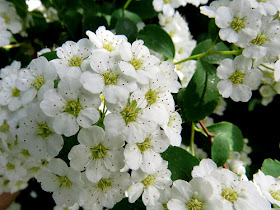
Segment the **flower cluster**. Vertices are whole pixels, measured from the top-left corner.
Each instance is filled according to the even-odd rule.
[[[265,105],[272,101],[278,90],[277,83],[279,79],[277,76],[277,68],[270,68],[269,66],[277,61],[280,54],[279,40],[280,24],[277,17],[280,6],[278,1],[232,0],[219,0],[211,2],[210,6],[201,6],[201,13],[206,15],[211,18],[215,18],[216,25],[220,28],[219,35],[222,40],[229,42],[240,48],[241,55],[237,57],[233,60],[229,59],[222,61],[217,71],[217,75],[221,81],[217,84],[221,95],[225,98],[229,97],[233,100],[246,102],[252,97],[252,90],[257,90],[262,82],[264,85],[259,90],[264,99],[262,103]]]
[[[143,201],[145,205],[153,205],[159,197],[159,191],[171,185],[171,173],[167,168],[167,162],[163,160],[160,154],[166,150],[170,145],[177,146],[181,145],[181,117],[175,109],[175,104],[171,93],[176,93],[181,86],[177,75],[174,71],[174,65],[168,61],[163,61],[151,54],[149,50],[140,39],[130,44],[124,35],[115,35],[103,26],[95,32],[87,31],[89,39],[85,38],[77,42],[68,41],[57,49],[57,59],[49,61],[44,57],[35,58],[26,68],[21,68],[20,63],[15,61],[9,66],[1,70],[0,102],[1,106],[1,164],[0,171],[2,192],[8,191],[13,192],[25,188],[29,179],[34,176],[41,184],[44,191],[53,192],[53,197],[57,205],[71,206],[76,203],[87,209],[106,207],[111,208],[125,196],[125,192],[129,187],[128,196],[132,203],[143,193]],[[68,156],[70,168],[60,155],[62,148],[72,138],[77,138],[77,144],[70,149]],[[132,175],[126,172],[132,169]]]
[[[19,17],[13,4],[5,0],[1,0],[0,3],[0,47],[8,45],[10,43],[10,39],[13,33],[14,34],[19,33],[22,29],[22,25],[20,17]]]

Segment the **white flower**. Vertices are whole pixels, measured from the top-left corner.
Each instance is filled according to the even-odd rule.
[[[0,3],[0,17],[4,18],[5,22],[5,23],[7,27],[11,32],[15,34],[16,33],[20,32],[22,29],[22,24],[20,18],[17,14],[16,10],[13,4],[7,1],[3,0]]]
[[[149,82],[149,78],[155,78],[155,74],[159,71],[158,66],[160,61],[156,56],[150,55],[149,49],[145,46],[143,40],[137,40],[130,44],[131,43],[125,41],[121,42],[119,48],[121,57],[124,61],[119,61],[119,66],[121,70],[125,75],[130,76],[136,79],[139,83],[143,84],[147,84]]]
[[[251,3],[253,8],[256,8],[262,14],[266,16],[269,15],[275,15],[280,9],[280,2],[277,0],[268,0],[264,1],[256,0],[249,0]]]
[[[51,62],[55,64],[58,74],[61,79],[66,75],[79,78],[80,77],[82,65],[84,60],[89,57],[92,51],[93,47],[92,43],[91,43],[88,39],[85,38],[81,39],[76,43],[72,41],[68,41],[63,44],[62,46],[57,49],[57,56],[60,58],[52,60]]]
[[[21,62],[17,61],[13,61],[11,64],[1,69],[0,74],[0,76],[2,79],[10,75],[11,74],[15,74],[17,75],[21,67]]]
[[[141,195],[142,193],[142,200],[146,207],[147,206],[154,206],[159,198],[160,196],[160,191],[158,190],[163,190],[171,185],[172,182],[170,176],[171,178],[171,173],[167,168],[167,163],[166,161],[158,167],[156,172],[151,174],[145,173],[140,169],[136,171],[133,170],[131,175],[131,179],[133,183],[128,189],[126,192],[126,196],[128,197],[130,203],[134,203]]]
[[[84,88],[93,93],[97,94],[102,93],[106,101],[110,103],[116,103],[119,101],[126,100],[128,97],[130,92],[135,91],[137,87],[136,82],[134,79],[123,74],[120,70],[115,57],[103,52],[97,52],[95,51],[89,59],[90,61],[90,65],[93,70],[93,72],[88,71],[83,73],[82,74],[80,79],[82,83]]]
[[[182,140],[181,133],[182,128],[181,123],[182,125],[182,119],[179,113],[175,111],[171,111],[170,113],[169,111],[169,120],[167,124],[168,125],[163,125],[162,128],[169,139],[171,145],[174,146],[180,146]]]
[[[8,45],[10,42],[11,34],[7,29],[7,27],[5,23],[5,19],[1,17],[0,18],[0,47]]]
[[[269,175],[265,175],[260,169],[258,172],[259,173],[254,174],[253,179],[254,183],[259,186],[262,193],[267,199],[270,203],[280,206],[280,180],[279,178],[275,178]]]
[[[124,194],[126,189],[131,185],[130,176],[128,173],[124,172],[122,173],[118,172],[114,172],[105,176],[96,183],[88,182],[90,181],[85,181],[86,191],[86,195],[85,204],[82,206],[86,209],[104,209],[99,207],[103,206],[107,208],[113,208],[114,205],[125,197]]]
[[[28,93],[29,92],[24,92],[19,90],[16,85],[16,82],[18,78],[18,75],[14,74],[10,74],[10,75],[5,77],[2,81],[2,89],[0,92],[0,104],[4,106],[8,106],[8,108],[10,111],[14,111],[18,110],[21,106],[28,103],[33,100],[34,96]]]
[[[218,210],[223,209],[222,203],[221,201],[214,192],[212,185],[208,181],[201,177],[197,177],[188,182],[181,180],[177,180],[173,182],[171,194],[172,199],[168,201],[167,205],[168,209],[173,210],[178,210],[201,209],[205,209]]]
[[[163,152],[167,149],[169,145],[169,141],[165,134],[164,133],[160,128],[157,128],[154,132],[147,135],[144,142],[140,143],[132,144],[128,143],[126,146],[124,151],[125,161],[127,165],[130,169],[136,170],[140,167],[144,172],[149,173],[154,173],[157,168],[163,163],[163,159],[161,157],[159,153]]]
[[[219,34],[222,40],[225,40],[232,43],[238,43],[238,41],[244,39],[249,36],[250,37],[255,37],[260,30],[261,22],[261,14],[255,10],[251,8],[251,4],[247,1],[241,0],[233,0],[228,7],[224,6],[219,7],[216,11],[215,21],[217,26],[220,28]],[[241,45],[236,44],[239,46]]]
[[[98,121],[100,115],[97,109],[100,104],[100,98],[97,96],[92,94],[85,90],[82,90],[82,85],[77,78],[67,76],[62,79],[59,83],[57,89],[53,89],[49,90],[44,94],[44,98],[40,105],[40,106],[43,111],[47,116],[54,117],[53,126],[54,131],[59,134],[63,134],[66,136],[71,136],[77,133],[79,129],[79,126],[84,127],[89,127]]]
[[[26,69],[22,69],[19,71],[19,75],[17,80],[16,83],[17,88],[21,91],[25,92],[25,94],[29,94],[31,98],[33,98],[38,95],[38,99],[41,100],[43,99],[43,94],[48,90],[54,88],[54,81],[57,77],[57,75],[55,67],[53,63],[49,63],[45,57],[40,57],[38,58],[31,61],[31,62]]]
[[[153,2],[152,3],[155,10],[155,11],[160,12],[162,11],[164,15],[169,16],[169,17],[173,15],[175,11],[174,8],[177,8],[181,6],[186,6],[186,5],[188,1],[186,0],[153,0]]]
[[[140,96],[136,94],[132,93],[130,97],[127,101],[122,101],[114,105],[107,104],[108,109],[111,113],[105,116],[104,121],[105,128],[114,135],[115,134],[125,134],[125,140],[129,143],[140,143],[144,141],[146,137],[146,133],[148,133],[156,129],[157,124],[152,116],[150,116],[148,112],[146,107],[147,103],[143,95]]]
[[[78,140],[80,144],[73,147],[72,148],[68,155],[70,162],[71,167],[76,170],[81,171],[85,170],[86,177],[93,182],[98,182],[101,178],[110,173],[110,171],[120,171],[120,169],[124,167],[124,158],[123,153],[124,149],[122,147],[124,143],[122,136],[111,136],[100,127],[96,126],[91,127],[82,129],[78,135]]]
[[[203,14],[209,17],[210,18],[215,18],[217,9],[221,6],[229,6],[231,2],[231,0],[214,0],[216,1],[212,1],[209,6],[201,6],[200,9],[201,14]]]
[[[41,183],[42,189],[48,192],[53,192],[53,199],[55,200],[56,204],[61,206],[65,204],[67,206],[71,206],[76,203],[80,204],[85,196],[83,187],[83,183],[81,179],[81,174],[71,168],[67,167],[67,164],[63,160],[59,159],[54,159],[48,163],[48,167],[46,167],[50,170],[45,169],[40,171],[36,178]]]
[[[40,108],[38,104],[30,104],[27,108],[27,117],[21,120],[17,132],[18,139],[23,142],[25,149],[28,149],[29,153],[36,158],[41,159],[49,157],[47,156],[54,157],[59,153],[60,149],[61,150],[64,143],[62,136],[55,133],[52,128],[52,119],[44,114]]]
[[[280,38],[279,34],[280,30],[279,22],[277,21],[273,21],[273,17],[263,17],[262,20],[262,24],[260,30],[255,37],[253,37],[249,39],[244,40],[244,43],[242,43],[242,47],[245,48],[242,53],[245,57],[259,59],[265,59],[263,58],[272,59],[277,58],[277,57],[280,52],[280,46],[279,41],[280,43]]]
[[[221,95],[225,98],[230,97],[232,100],[246,102],[251,98],[252,92],[250,91],[257,89],[260,83],[260,78],[261,80],[262,75],[261,71],[257,69],[252,69],[252,63],[251,59],[246,58],[242,56],[237,56],[234,60],[228,59],[224,59],[221,63],[217,70],[217,76],[222,80],[218,82],[217,86]]]
[[[100,26],[96,31],[96,33],[94,33],[88,30],[86,33],[90,40],[95,46],[96,48],[106,52],[114,52],[114,51],[118,52],[119,44],[123,41],[127,41],[127,40],[126,36],[122,35],[116,35],[111,32],[112,31],[106,30],[107,29],[103,26]]]

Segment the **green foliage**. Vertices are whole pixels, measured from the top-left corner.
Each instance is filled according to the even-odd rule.
[[[203,119],[214,111],[218,103],[220,97],[219,92],[217,88],[218,79],[216,75],[216,70],[214,66],[202,60],[197,60],[197,66],[196,71],[187,87],[180,90],[177,97],[178,103],[181,110],[183,120],[190,122],[198,121]]]
[[[215,135],[214,139],[214,143],[216,139],[223,139],[223,141],[228,141],[230,150],[233,151],[241,152],[243,149],[244,143],[243,136],[241,131],[238,127],[231,123],[227,122],[219,122],[221,123],[216,123],[208,127],[207,128],[209,132]]]
[[[125,198],[123,199],[113,207],[113,210],[125,210],[123,209],[128,210],[145,210],[146,208],[141,199],[136,200],[135,203],[129,203],[127,198]]]
[[[196,46],[191,55],[198,55],[196,54],[204,53],[210,51],[229,51],[229,48],[222,42],[220,42],[216,44],[211,41],[211,39],[207,39],[207,40],[201,42]],[[211,64],[220,64],[221,61],[227,58],[233,59],[233,56],[231,55],[221,55],[217,54],[215,55],[207,55],[201,58],[201,60],[203,60]]]
[[[128,39],[129,42],[131,42],[135,41],[137,33],[137,27],[135,23],[131,20],[127,18],[119,18],[117,21],[115,29],[116,29],[116,34],[121,34],[125,35]]]
[[[215,135],[213,138],[213,143],[211,149],[211,158],[215,161],[218,166],[225,164],[225,163],[229,157],[230,151],[238,151],[238,152],[242,151],[244,144],[243,137],[242,133],[239,128],[231,123],[227,122],[221,122],[212,125],[208,127],[207,128],[210,133]]]
[[[168,168],[172,173],[171,179],[174,180],[181,179],[189,181],[192,179],[191,173],[194,166],[199,165],[199,160],[184,149],[177,147],[170,146],[163,154],[162,152],[162,158],[167,161],[168,161]]]
[[[163,30],[160,26],[153,24],[149,24],[151,25],[146,25],[138,34],[137,39],[142,39],[147,47],[161,54],[166,58],[169,59],[173,59],[175,55],[175,48],[172,40],[168,33]]]
[[[66,11],[62,18],[62,19],[69,34],[71,39],[74,41],[78,41],[82,36],[82,20],[83,16],[76,10],[74,10],[70,9]]]
[[[57,51],[50,51],[52,52],[48,52],[41,55],[41,56],[45,56],[43,57],[47,58],[48,61],[58,58],[56,52]]]
[[[145,0],[137,1],[133,0],[129,5],[127,9],[128,10],[137,14],[144,20],[156,17],[158,13],[154,11],[153,5],[152,4],[152,0]]]
[[[270,175],[276,178],[280,176],[280,162],[277,160],[273,160],[269,158],[270,159],[265,159],[262,165],[261,170],[264,174],[269,175]]]
[[[16,9],[17,14],[22,18],[25,18],[28,12],[28,7],[25,0],[7,0],[12,3],[13,3]]]
[[[217,137],[213,143],[211,149],[211,157],[214,162],[216,162],[217,166],[221,166],[226,163],[226,162],[229,157],[230,151],[229,146],[230,148],[229,143],[228,141],[223,139],[219,137]]]
[[[216,26],[215,21],[215,19],[213,18],[209,20],[208,29],[210,37],[213,43],[217,43],[221,41],[222,41],[219,37],[219,31],[220,29]]]
[[[86,31],[89,30],[93,32],[95,32],[98,28],[100,26],[105,26],[107,29],[108,25],[106,18],[103,16],[98,16],[91,12],[86,12],[85,16],[84,14],[83,17],[82,26],[83,36],[86,37]]]
[[[116,24],[118,19],[125,18],[129,19],[136,24],[143,21],[142,20],[136,13],[131,12],[127,10],[119,9],[118,9],[116,10],[112,13],[110,24],[110,27],[113,28],[114,28]]]

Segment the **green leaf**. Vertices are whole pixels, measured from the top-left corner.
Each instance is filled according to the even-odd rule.
[[[173,59],[175,55],[175,48],[172,40],[168,33],[163,30],[160,26],[152,24],[148,25],[146,25],[138,34],[137,39],[142,39],[147,47],[161,54],[166,58],[169,59]]]
[[[74,41],[78,41],[82,36],[82,20],[83,16],[80,13],[73,9],[69,9],[71,10],[67,10],[66,12],[63,16],[63,22],[64,22],[71,39]]]
[[[114,11],[111,17],[110,26],[111,28],[115,28],[115,26],[117,22],[118,19],[123,18],[127,18],[134,22],[135,24],[139,24],[137,23],[142,22],[142,19],[135,13],[131,12],[127,10],[119,9],[118,9]]]
[[[128,198],[125,198],[123,199],[112,208],[114,210],[125,210],[123,209],[128,210],[145,210],[146,208],[141,199],[141,198],[137,200],[133,203],[129,203],[128,200]]]
[[[208,127],[207,128],[209,132],[215,135],[213,138],[215,142],[216,138],[220,138],[228,141],[229,142],[230,150],[241,152],[243,149],[244,143],[243,136],[241,131],[238,127],[231,123],[227,122],[219,122],[221,123],[216,123]]]
[[[152,4],[152,1],[154,0],[140,0],[142,1],[133,0],[129,5],[127,9],[130,11],[135,13],[139,15],[143,20],[152,18],[157,16],[158,15],[157,11],[156,13]]]
[[[52,52],[48,52],[41,55],[42,56],[44,56],[48,61],[58,58],[56,52],[57,51],[50,51]]]
[[[200,42],[192,52],[191,56],[192,55],[200,54],[209,51],[211,48],[211,51],[230,51],[228,47],[222,42],[220,42],[216,44],[213,46],[213,41],[212,43],[211,39],[207,39],[207,40]],[[233,59],[233,56],[231,55],[210,55],[200,58],[203,60],[209,63],[214,64],[220,64],[221,61],[227,58]]]
[[[278,160],[266,159],[265,159],[262,165],[261,170],[264,174],[269,175],[270,175],[276,178],[280,176],[280,162]]]
[[[218,103],[220,95],[218,91],[217,86],[218,79],[216,75],[216,68],[212,65],[208,63],[198,59],[196,71],[187,87],[180,90],[177,97],[178,101],[179,109],[180,107],[183,120],[191,122],[198,121],[203,119],[214,111]]]
[[[194,166],[199,165],[199,160],[195,157],[190,154],[190,153],[183,149],[178,147],[169,146],[169,147],[165,152],[161,154],[163,159],[167,161],[168,161],[168,168],[172,173],[171,179],[174,181],[174,180],[181,179],[189,181],[192,179],[191,173],[193,169]]]
[[[216,136],[211,148],[211,157],[214,162],[219,166],[222,166],[226,162],[229,157],[230,151],[230,145],[228,140],[223,138],[223,136],[222,135],[218,135]]]
[[[22,19],[26,18],[27,12],[28,14],[28,7],[25,0],[7,0],[12,3],[13,3],[16,9],[17,13]]]
[[[220,29],[216,26],[215,19],[213,18],[211,18],[209,22],[208,27],[209,34],[211,38],[212,42],[217,43],[221,41],[221,39],[219,37],[219,31]]]
[[[134,41],[135,41],[138,29],[137,28],[136,24],[134,22],[127,18],[119,18],[116,24],[116,34],[121,34],[125,35],[128,39],[128,41],[132,43]]]
[[[83,17],[83,26],[82,24],[83,30],[83,36],[87,35],[86,34],[86,31],[89,30],[93,32],[95,32],[98,28],[100,26],[105,26],[107,28],[108,26],[107,21],[104,16],[97,16],[93,13],[87,12]]]

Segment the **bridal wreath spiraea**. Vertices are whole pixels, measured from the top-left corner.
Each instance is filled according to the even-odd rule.
[[[163,160],[160,154],[166,150],[169,145],[180,146],[181,142],[180,134],[182,119],[175,109],[175,105],[172,93],[177,93],[181,86],[177,75],[174,71],[174,66],[171,62],[162,60],[152,54],[141,39],[129,44],[125,36],[114,34],[101,25],[96,32],[87,31],[88,38],[84,38],[76,42],[68,41],[56,49],[57,58],[49,61],[44,57],[35,58],[26,68],[21,68],[19,62],[15,62],[1,71],[1,85],[0,90],[1,118],[0,183],[5,186],[4,191],[13,192],[25,188],[29,179],[35,177],[41,183],[44,190],[53,193],[53,197],[57,205],[71,206],[77,204],[87,209],[102,208],[110,208],[125,197],[125,191],[131,186],[135,186],[135,180],[140,180],[141,188],[136,191],[137,195],[132,195],[130,189],[127,195],[133,202],[143,193],[144,204],[153,205],[159,197],[160,191],[171,185],[171,173],[167,168],[167,162]],[[67,156],[70,161],[69,168],[59,154],[64,145],[74,140],[76,145],[71,147]],[[128,169],[134,170],[133,175],[142,174],[144,179],[134,177],[132,181]]]

